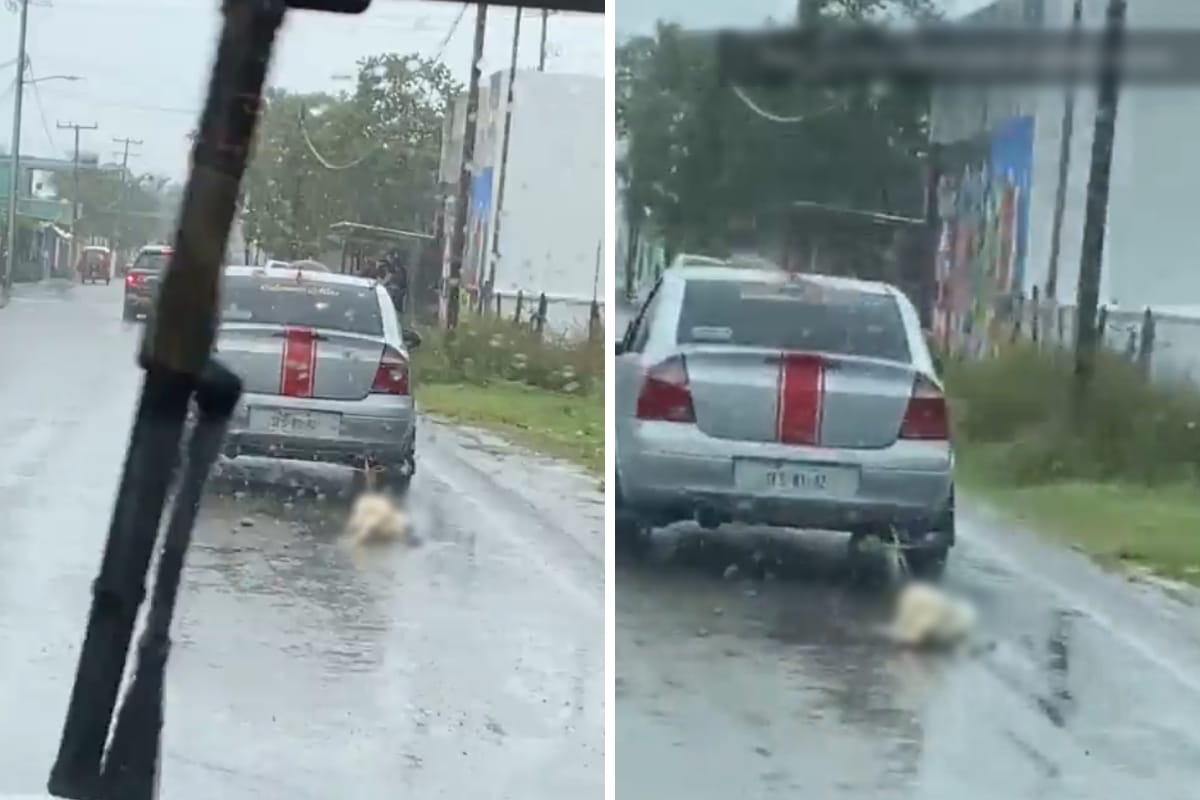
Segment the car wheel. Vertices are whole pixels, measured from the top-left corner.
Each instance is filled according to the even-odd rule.
[[[123,310],[123,321],[132,321],[136,320],[136,314],[134,310],[129,306],[125,306]]]
[[[615,548],[618,554],[625,554],[640,558],[647,552],[649,548],[651,535],[650,528],[631,511],[622,500],[619,476],[616,482],[616,499]]]
[[[650,529],[640,521],[631,515],[618,513],[615,528],[615,545],[618,553],[639,558],[645,555],[649,549],[651,538]]]
[[[943,577],[947,565],[949,550],[946,546],[931,548],[911,550],[906,553],[906,560],[910,574],[917,579],[929,581],[937,581]]]

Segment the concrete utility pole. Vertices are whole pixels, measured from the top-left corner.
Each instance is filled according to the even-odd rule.
[[[72,269],[78,257],[78,238],[79,194],[80,187],[79,180],[80,130],[94,130],[98,129],[98,124],[62,123],[57,123],[58,129],[70,129],[74,131],[73,165],[73,193],[71,235],[72,236],[69,261],[69,265]]]
[[[462,154],[457,200],[454,212],[450,268],[447,289],[447,309],[446,326],[449,331],[457,327],[459,317],[461,277],[467,238],[467,224],[475,143],[482,55],[486,33],[487,4],[481,3],[477,5],[473,52],[467,101]]]
[[[495,222],[493,228],[491,263],[487,284],[487,292],[480,292],[480,310],[485,309],[485,303],[489,302],[494,289],[496,266],[500,256],[499,247],[502,208],[507,177],[507,161],[509,150],[509,140],[511,132],[515,77],[517,69],[522,10],[517,8],[515,16],[505,110],[505,118],[500,165],[499,180],[495,204]]]
[[[1076,420],[1082,420],[1101,334],[1097,327],[1097,315],[1109,192],[1109,187],[1119,95],[1119,58],[1123,42],[1127,0],[1109,0],[1106,15],[1106,26],[1098,85],[1089,181],[1087,193],[1077,293],[1077,309],[1073,399]]]
[[[1046,299],[1052,302],[1057,300],[1058,269],[1061,246],[1061,230],[1064,213],[1069,177],[1070,160],[1075,112],[1075,86],[1070,82],[1065,89],[1064,104],[1061,124],[1059,158],[1055,204],[1053,211],[1051,239],[1047,281],[1044,290]],[[1072,15],[1071,44],[1076,44],[1080,36],[1082,13],[1082,0],[1074,0]]]
[[[546,9],[541,9],[541,16],[540,49],[538,72],[544,72],[545,68],[547,49],[547,30],[549,11]]]
[[[128,163],[131,145],[142,145],[143,141],[126,137],[124,138],[114,137],[113,142],[123,145],[121,167],[121,180],[116,221],[112,241],[112,254],[115,268],[119,255],[123,233],[123,229],[126,199],[126,177],[128,173]],[[134,153],[135,158],[138,153]]]
[[[11,290],[14,274],[15,262],[17,211],[19,187],[20,163],[19,159],[25,70],[27,65],[26,52],[27,26],[29,0],[20,0],[18,48],[14,89],[13,114],[13,121],[9,162],[9,179],[7,213],[6,248],[3,281],[3,289],[6,296]]]

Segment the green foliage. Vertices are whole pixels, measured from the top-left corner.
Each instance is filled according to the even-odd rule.
[[[751,87],[743,88],[757,106],[781,117],[804,117],[799,124],[773,122],[755,113],[730,89],[719,87],[712,42],[691,36],[676,25],[660,24],[653,36],[633,38],[617,48],[617,130],[630,144],[622,169],[627,183],[626,205],[629,228],[636,233],[648,221],[666,238],[669,251],[726,252],[732,240],[800,200],[920,216],[923,190],[922,162],[927,142],[928,93],[921,87],[815,89],[798,87],[770,91]],[[935,13],[928,0],[826,0],[819,9],[822,21],[885,24],[894,17],[925,18]]]
[[[103,237],[111,241],[116,236],[119,250],[135,249],[145,244],[160,241],[170,232],[175,209],[170,197],[171,186],[166,178],[150,174],[126,175],[123,187],[121,171],[83,167],[79,172],[78,197],[80,216],[76,226],[78,234],[84,242],[93,237]],[[55,191],[70,202],[76,200],[74,176],[68,172],[54,175]]]
[[[463,384],[486,385],[495,381],[517,382],[555,392],[576,395],[602,392],[604,380],[603,336],[597,337],[596,341],[547,335],[543,339],[527,326],[514,324],[511,320],[488,317],[469,316],[462,319],[458,328],[451,336],[442,331],[431,331],[414,354],[414,369],[418,383]]]
[[[977,361],[956,361],[947,365],[946,380],[955,422],[955,432],[968,451],[978,453],[989,473],[1017,485],[1032,485],[1061,480],[1117,481],[1142,485],[1158,485],[1200,478],[1200,393],[1192,386],[1150,383],[1142,379],[1135,366],[1113,354],[1101,353],[1093,382],[1092,399],[1082,420],[1067,417],[1073,368],[1069,354],[1040,352],[1029,345],[1019,345],[996,357]]]
[[[443,121],[448,104],[460,89],[445,64],[415,55],[384,54],[360,60],[355,90],[335,95],[323,93],[297,94],[274,88],[267,93],[252,160],[245,178],[241,214],[244,236],[271,254],[290,257],[314,257],[321,253],[330,224],[345,220],[390,227],[426,229],[434,211]],[[305,131],[326,163],[322,163],[305,143]]]

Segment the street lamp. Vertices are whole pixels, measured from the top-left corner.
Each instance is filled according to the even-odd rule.
[[[70,82],[74,82],[84,80],[83,77],[75,75],[50,75],[41,77],[26,79],[24,82],[25,85],[30,85],[47,81],[56,80],[61,80]]]
[[[83,80],[79,75],[51,75],[38,78],[25,79],[24,73],[29,65],[24,46],[26,35],[28,2],[23,2],[21,6],[19,48],[14,98],[13,125],[9,163],[9,180],[7,218],[6,245],[3,280],[3,290],[6,294],[12,287],[15,258],[16,226],[20,167],[20,139],[22,118],[23,96],[25,86],[53,80],[72,82]]]

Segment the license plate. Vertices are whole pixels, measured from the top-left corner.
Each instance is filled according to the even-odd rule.
[[[265,408],[252,408],[250,416],[251,429],[261,432],[284,435],[320,438],[337,438],[340,433],[341,415],[336,413],[318,412],[308,412]]]
[[[857,495],[859,475],[856,468],[805,464],[739,460],[735,464],[735,481],[739,489],[756,493],[774,494],[784,496],[844,498]]]

